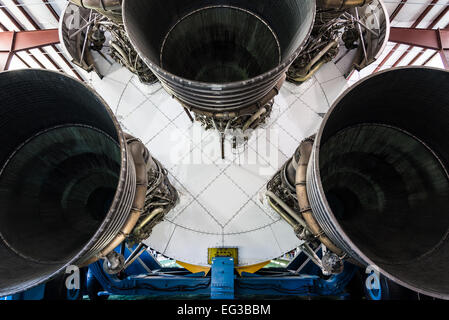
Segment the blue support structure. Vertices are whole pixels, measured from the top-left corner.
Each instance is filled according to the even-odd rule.
[[[329,279],[325,279],[319,276],[315,275],[300,274],[296,275],[289,273],[276,273],[272,275],[254,275],[244,274],[242,278],[237,279],[236,284],[236,294],[244,296],[298,296],[309,297],[330,296],[345,299],[347,295],[345,292],[346,287],[353,277],[357,268],[350,264],[346,264],[345,269],[342,273],[329,277]]]
[[[159,263],[148,251],[145,251],[127,268],[126,273],[129,274],[143,274],[151,272],[151,270],[157,270],[163,268]],[[115,249],[115,251],[124,255],[126,260],[137,247],[139,245],[135,245],[135,246],[131,248],[125,247],[123,248],[120,246]]]
[[[4,297],[0,297],[0,300],[41,300],[44,298],[45,288],[45,284],[35,287],[30,289],[26,291],[9,296]]]
[[[203,272],[193,274],[182,268],[162,268],[150,253],[146,252],[129,267],[117,275],[110,275],[104,271],[102,262],[97,262],[90,265],[87,273],[87,291],[95,285],[95,297],[103,297],[107,295],[120,295],[175,298],[196,298],[229,299],[248,297],[263,299],[268,297],[329,296],[345,299],[347,295],[345,289],[357,270],[356,266],[346,263],[344,270],[341,274],[323,277],[319,268],[303,257],[298,257],[297,263],[292,269],[284,268],[263,269],[255,274],[244,273],[240,276],[236,275],[234,268],[234,259],[229,257],[217,257],[212,260],[212,267],[211,274],[207,275]],[[31,290],[5,298],[9,300],[35,300],[44,298],[45,284]],[[133,249],[129,250],[119,246],[116,250],[121,250],[127,258]],[[295,270],[299,264],[300,269]]]
[[[217,257],[212,259],[211,278],[211,299],[234,299],[234,259],[229,257]]]
[[[213,259],[211,275],[207,276],[204,272],[192,274],[181,268],[175,268],[167,269],[159,268],[149,273],[142,273],[138,269],[128,268],[122,276],[110,275],[103,270],[102,263],[98,262],[90,266],[89,270],[101,284],[105,291],[114,295],[133,295],[153,297],[167,297],[180,298],[187,297],[219,299],[232,299],[248,296],[262,298],[266,297],[293,296],[331,296],[339,298],[346,298],[345,288],[355,274],[357,267],[347,263],[344,270],[341,274],[331,276],[323,279],[319,268],[307,259],[302,259],[301,273],[297,273],[287,269],[263,269],[255,274],[244,273],[240,276],[235,276],[233,259],[228,257],[218,257]]]
[[[211,279],[205,277],[204,272],[196,274],[190,274],[187,272],[181,275],[162,272],[155,272],[150,274],[130,275],[123,279],[119,279],[116,275],[109,275],[104,271],[101,263],[97,262],[89,266],[89,268],[105,290],[111,294],[120,295],[157,296],[177,297],[189,295],[202,296],[206,297],[210,295],[210,287]]]

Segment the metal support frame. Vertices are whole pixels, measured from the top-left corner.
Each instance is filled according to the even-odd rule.
[[[318,274],[321,272],[321,268],[306,254],[304,252],[300,251],[288,265],[287,269],[297,274]],[[322,258],[322,248],[320,245],[314,252],[316,256],[320,259]]]
[[[426,18],[429,13],[434,7],[438,0],[432,0],[423,11],[411,26],[410,28],[415,28]],[[394,53],[399,49],[400,45],[400,44],[397,43],[388,53],[385,57],[375,69],[372,73],[373,74],[381,70],[381,69],[389,60]],[[390,21],[394,20],[398,14],[403,8],[406,3],[406,1],[399,5],[390,17]]]
[[[230,299],[248,296],[261,298],[266,297],[294,296],[311,297],[330,296],[342,298],[346,297],[345,288],[355,274],[356,267],[350,264],[346,265],[343,273],[331,276],[327,280],[318,275],[300,274],[295,274],[285,269],[273,269],[257,274],[242,273],[242,277],[235,277],[233,270],[227,265],[216,265],[211,277],[205,277],[204,273],[188,274],[179,269],[177,273],[157,272],[150,274],[129,276],[122,280],[105,273],[101,264],[97,262],[90,266],[90,270],[108,293],[115,295],[135,295],[153,297],[173,297],[177,298],[195,295],[195,297],[218,299]],[[216,263],[221,262],[219,257]],[[230,284],[231,278],[234,286]]]
[[[44,299],[45,289],[45,284],[43,284],[23,292],[15,294],[10,296],[0,297],[0,301],[3,300],[9,301],[18,300],[42,300]]]
[[[395,42],[399,44],[404,44],[422,48],[425,49],[430,49],[438,51],[443,61],[443,63],[446,69],[449,69],[449,30],[445,29],[425,29],[403,28],[396,28],[391,28],[390,41]]]
[[[302,252],[296,257],[303,262],[300,268],[294,271],[287,268],[278,268],[264,269],[254,274],[243,272],[241,276],[236,276],[233,259],[229,257],[217,257],[212,260],[211,274],[207,275],[203,272],[193,274],[182,268],[163,268],[159,265],[154,265],[150,272],[146,272],[135,261],[123,274],[111,275],[105,272],[101,262],[97,262],[89,266],[90,273],[100,282],[106,292],[113,295],[135,295],[153,297],[168,297],[175,298],[192,297],[218,299],[231,299],[249,296],[253,297],[308,296],[332,296],[344,299],[346,297],[345,288],[352,279],[357,269],[354,265],[347,263],[344,270],[341,274],[331,276],[323,279],[320,269],[313,264]],[[142,258],[146,266],[152,257],[146,252]],[[130,249],[125,255],[131,254]],[[321,254],[320,249],[316,254]]]
[[[212,259],[211,278],[211,294],[210,292],[211,299],[234,299],[234,259],[229,257],[217,257]]]
[[[77,71],[74,65],[71,64],[64,55],[59,49],[56,45],[52,45],[52,47],[57,54],[63,61],[66,65],[80,81],[85,81],[82,77]],[[12,0],[17,6],[18,9],[33,26],[36,30],[42,30],[38,24],[35,20],[27,11],[17,0]],[[51,3],[50,2],[49,4],[47,0],[43,0],[44,3],[53,17],[55,18],[58,24],[60,19],[59,16],[54,9]]]
[[[0,32],[0,71],[8,70],[13,57],[17,52],[30,50],[56,44],[60,42],[58,33],[58,29],[50,29],[46,30],[26,31],[17,32],[13,31]]]
[[[440,13],[432,22],[427,28],[429,29],[433,29],[446,15],[449,11],[449,6],[446,6]],[[415,62],[428,50],[426,49],[422,49],[409,63],[408,65],[410,66],[415,64]],[[409,53],[405,51],[404,56],[404,57]],[[443,28],[444,29],[445,29],[449,27],[449,25],[448,25]]]
[[[33,17],[18,0],[12,0],[16,7],[27,22],[31,24],[35,30],[39,31],[43,30]],[[0,1],[0,10],[10,21],[18,31],[27,31],[24,25],[18,21],[17,16],[10,12],[4,4]],[[80,81],[85,81],[83,78],[73,65],[67,59],[57,46],[59,42],[55,44],[51,44],[51,46],[58,56]],[[55,68],[59,71],[65,72],[63,68],[50,56],[48,52],[41,47],[37,49],[43,54],[45,59]],[[46,69],[46,66],[34,55],[29,50],[25,50],[29,57],[41,68]],[[59,23],[59,16],[51,4],[43,0],[44,4],[55,19]],[[23,58],[18,55],[15,56],[27,67],[32,68]],[[10,31],[4,25],[0,24],[0,30],[5,31]]]
[[[330,296],[342,299],[346,299],[348,295],[345,291],[346,287],[357,271],[357,266],[347,263],[342,273],[325,278],[321,274],[320,269],[314,265],[302,252],[295,258],[302,261],[300,268],[273,268],[263,269],[254,274],[244,272],[238,277],[235,272],[233,258],[227,257],[217,257],[213,259],[211,275],[207,275],[203,272],[193,274],[182,268],[164,268],[146,251],[124,271],[116,275],[109,275],[103,268],[103,262],[96,262],[90,265],[87,277],[95,278],[101,285],[104,291],[97,292],[101,295],[116,295],[145,296],[155,298],[191,298],[230,299],[248,297],[256,298],[285,297],[319,297]],[[39,300],[44,298],[45,284],[40,286],[12,296],[0,298],[0,300]],[[129,257],[136,248],[124,248],[125,257]],[[115,250],[120,252],[123,247],[119,247]]]
[[[390,35],[390,41],[395,42],[401,44],[405,44],[429,49],[438,50],[445,50],[449,49],[449,30],[439,29],[422,29],[404,28],[392,27]]]

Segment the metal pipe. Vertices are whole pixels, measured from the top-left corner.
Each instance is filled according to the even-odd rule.
[[[164,209],[162,208],[156,208],[151,212],[149,216],[148,216],[135,228],[135,232],[138,232],[153,219],[160,214],[164,212]]]
[[[293,78],[291,78],[292,81],[300,83],[304,82],[310,79],[311,77],[327,62],[323,60],[321,61],[313,67],[313,69],[308,72],[305,76],[301,76]]]
[[[126,270],[135,260],[139,258],[140,255],[148,249],[148,248],[149,247],[142,243],[139,243],[139,245],[137,247],[130,255],[126,260],[124,263],[124,266],[122,270]]]
[[[303,74],[299,76],[301,77],[306,80],[301,81],[305,81],[309,79],[325,62],[326,61],[320,61],[323,57],[323,56],[327,54],[327,52],[336,46],[338,46],[338,42],[339,41],[335,40],[326,45],[319,53],[319,54],[315,56],[305,68]],[[310,71],[314,65],[319,62],[320,62],[319,65],[314,68],[313,72],[310,72]],[[297,81],[298,77],[293,80]]]
[[[308,228],[308,226],[306,222],[293,210],[271,191],[267,191],[266,194],[268,197],[275,201],[276,201],[276,203],[280,205],[283,210],[284,210],[298,223],[305,228]]]
[[[296,228],[297,224],[297,222],[292,219],[289,215],[285,213],[272,202],[271,198],[267,198],[267,200],[269,204],[281,217],[283,219],[294,228]]]
[[[251,117],[244,125],[242,131],[246,131],[250,126],[264,114],[268,111],[267,110],[265,107],[262,107],[252,116]]]

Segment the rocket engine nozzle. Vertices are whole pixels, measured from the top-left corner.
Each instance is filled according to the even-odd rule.
[[[128,220],[136,193],[136,170],[123,133],[113,114],[100,97],[80,82],[56,72],[30,69],[0,73],[0,142],[2,146],[0,152],[0,296],[19,292],[44,282],[61,273],[69,265],[80,265],[95,258],[112,243]]]
[[[225,1],[198,0],[184,1],[169,0],[164,2],[143,0],[123,1],[123,12],[125,27],[131,41],[140,55],[160,80],[166,89],[186,106],[207,112],[229,112],[253,105],[267,97],[270,93],[283,78],[286,70],[298,55],[313,27],[316,5],[314,0],[254,1],[229,0]]]
[[[328,238],[352,258],[362,263],[377,266],[382,273],[402,285],[425,294],[445,299],[449,299],[449,277],[446,272],[449,255],[449,180],[448,176],[449,160],[449,94],[449,72],[430,68],[403,68],[377,74],[363,81],[343,94],[328,113],[316,137],[307,171],[307,193],[314,216]]]

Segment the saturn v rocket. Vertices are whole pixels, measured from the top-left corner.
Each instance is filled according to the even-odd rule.
[[[318,132],[301,143],[297,151],[268,184],[267,196],[271,206],[304,243],[303,250],[311,250],[321,245],[326,248],[325,254],[314,261],[326,274],[341,272],[344,260],[361,265],[376,265],[386,276],[407,287],[435,297],[449,298],[449,281],[444,273],[449,250],[448,237],[449,180],[448,175],[449,147],[446,140],[449,99],[444,88],[449,82],[448,72],[423,68],[406,68],[381,73],[364,80],[343,94],[327,114]],[[58,73],[38,70],[24,70],[0,73],[0,136],[3,142],[0,157],[0,295],[12,294],[45,282],[61,273],[69,265],[84,266],[101,259],[109,273],[117,273],[127,267],[125,258],[113,249],[122,243],[137,244],[148,238],[152,230],[177,203],[178,195],[163,166],[138,139],[124,132],[113,113],[101,97],[81,83]],[[63,25],[61,30],[66,48],[80,67],[96,69],[88,51],[101,49],[108,33],[113,58],[138,76],[143,83],[160,81],[164,89],[177,100],[193,119],[223,135],[231,129],[245,131],[256,128],[270,116],[274,98],[286,80],[302,83],[325,63],[333,59],[341,42],[350,48],[359,40],[365,45],[358,47],[354,67],[361,68],[372,62],[384,45],[388,23],[381,25],[377,38],[372,33],[361,31],[361,21],[350,18],[354,9],[373,4],[366,0],[348,0],[219,1],[73,0],[82,10],[92,10],[97,17],[87,28],[70,38]],[[90,49],[79,50],[85,43],[76,38],[84,32]]]

